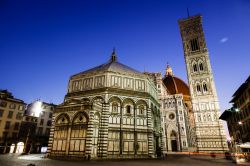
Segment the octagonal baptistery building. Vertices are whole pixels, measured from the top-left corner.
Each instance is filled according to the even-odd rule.
[[[64,102],[57,107],[53,115],[53,125],[51,130],[48,151],[48,157],[59,157],[91,159],[110,158],[142,158],[155,157],[161,154],[162,139],[161,133],[160,106],[157,97],[157,91],[154,83],[152,79],[146,75],[118,62],[115,51],[113,51],[110,60],[106,63],[101,65],[74,75],[70,77],[68,88],[68,92],[65,97]]]

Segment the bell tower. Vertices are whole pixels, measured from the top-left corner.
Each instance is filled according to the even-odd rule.
[[[219,119],[220,113],[220,108],[215,85],[212,71],[210,61],[208,50],[206,44],[205,38],[202,25],[202,18],[201,14],[196,16],[188,17],[188,18],[179,20],[179,24],[182,40],[184,52],[184,56],[186,65],[188,79],[190,91],[194,114],[195,120],[196,132],[197,152],[223,152],[228,150],[224,129],[222,123]]]

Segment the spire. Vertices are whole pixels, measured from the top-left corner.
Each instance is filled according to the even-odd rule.
[[[111,55],[111,62],[113,62],[117,61],[116,52],[115,53],[115,49],[114,47]]]
[[[190,17],[189,10],[189,8],[187,8],[187,12],[188,18]]]
[[[171,67],[167,62],[166,75],[167,76],[173,76],[173,72]]]

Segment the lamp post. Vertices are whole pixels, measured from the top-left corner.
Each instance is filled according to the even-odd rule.
[[[23,153],[26,153],[27,147],[28,142],[30,134],[30,127],[28,131],[28,132],[24,146]]]

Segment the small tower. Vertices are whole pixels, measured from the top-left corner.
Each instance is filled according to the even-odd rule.
[[[117,61],[117,58],[115,48],[114,48],[112,52],[110,61],[113,62]]]
[[[197,144],[197,151],[202,152],[224,152],[228,150],[228,147],[226,141],[225,132],[223,128],[222,123],[219,119],[220,111],[219,103],[216,90],[208,52],[202,25],[202,18],[201,14],[196,16],[188,17],[187,19],[183,19],[179,20],[179,25],[183,44],[184,54],[191,97],[195,119]]]
[[[173,76],[173,71],[170,65],[167,63],[166,72],[166,77],[169,76]]]

